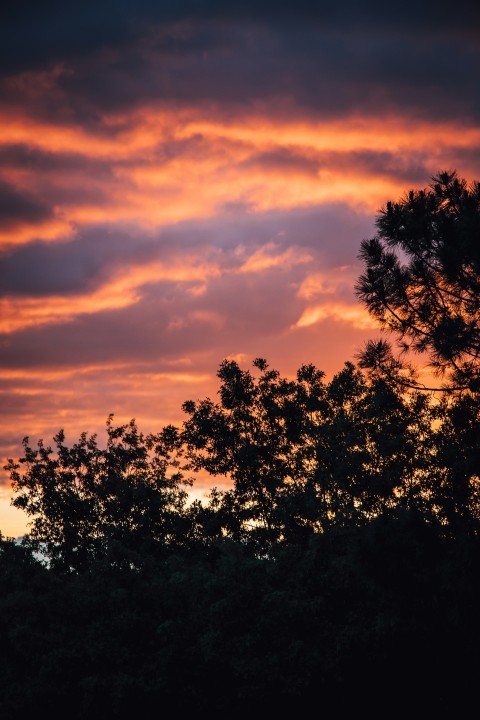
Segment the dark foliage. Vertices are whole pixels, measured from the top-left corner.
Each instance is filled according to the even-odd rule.
[[[137,557],[184,543],[187,537],[184,511],[187,494],[182,485],[184,481],[177,458],[179,447],[178,431],[170,425],[157,435],[142,436],[133,420],[127,425],[114,427],[111,415],[107,422],[107,442],[105,450],[99,447],[96,436],[88,437],[86,433],[70,448],[65,445],[63,430],[54,438],[55,450],[39,441],[36,450],[30,447],[28,438],[23,439],[24,455],[17,464],[11,460],[7,467],[11,474],[13,487],[17,492],[12,504],[34,518],[27,542],[48,557],[54,567],[66,570],[86,570],[93,561],[107,557],[113,562],[135,563]],[[22,474],[18,471],[23,468],[27,471]]]
[[[400,202],[388,202],[377,219],[378,235],[362,242],[360,255],[366,270],[357,283],[357,295],[381,325],[396,335],[402,349],[426,353],[434,370],[448,377],[450,387],[480,392],[480,186],[477,181],[469,187],[465,180],[458,178],[456,172],[443,172],[434,178],[431,187],[425,190],[410,191]],[[391,371],[396,365],[385,343],[370,343],[363,358],[366,365],[378,364]]]
[[[419,711],[458,710],[475,695],[480,635],[477,619],[480,567],[479,538],[446,539],[409,512],[392,519],[381,518],[361,528],[343,528],[312,537],[305,548],[285,547],[274,561],[249,556],[238,543],[224,542],[209,559],[172,555],[166,560],[150,560],[138,572],[95,563],[87,573],[60,575],[32,561],[23,550],[3,540],[0,553],[1,718],[22,718],[38,716],[79,718],[150,716],[153,710],[181,715],[192,711],[210,716],[272,713],[304,713],[320,704],[323,712],[367,711],[374,716],[415,707]]]
[[[323,374],[313,366],[301,367],[295,381],[282,378],[261,359],[253,362],[260,372],[258,379],[232,361],[225,361],[220,368],[220,403],[207,399],[198,403],[186,402],[184,408],[189,415],[182,432],[188,466],[193,471],[204,470],[231,483],[233,489],[213,497],[220,537],[227,536],[250,545],[259,553],[270,553],[276,545],[305,543],[314,534],[338,526],[361,526],[380,514],[400,508],[415,509],[432,522],[440,521],[438,507],[439,497],[435,490],[439,470],[433,453],[437,435],[444,432],[444,420],[435,432],[432,423],[439,418],[439,409],[426,394],[414,393],[407,396],[400,393],[396,384],[378,376],[371,381],[350,363],[327,384],[323,380]],[[449,520],[455,511],[469,513],[477,506],[469,495],[463,507],[444,511]],[[465,482],[470,481],[473,467]]]

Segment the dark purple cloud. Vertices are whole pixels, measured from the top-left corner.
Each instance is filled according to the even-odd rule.
[[[334,168],[336,171],[343,170],[348,173],[354,172],[363,176],[371,175],[397,179],[407,183],[417,184],[425,181],[436,170],[431,165],[431,156],[426,152],[397,153],[388,151],[360,150],[354,150],[350,152],[328,151],[315,152],[308,148],[303,151],[297,148],[281,147],[254,154],[246,160],[241,163],[241,167],[268,169],[277,173],[300,173],[311,176],[317,176],[322,169]]]
[[[7,183],[0,180],[0,229],[9,228],[16,225],[26,223],[35,223],[44,221],[50,219],[53,215],[52,209],[49,204],[41,201],[36,195],[24,190],[21,190]]]
[[[12,12],[0,35],[0,63],[8,77],[22,71],[43,70],[56,66],[58,75],[53,87],[32,101],[32,112],[49,117],[95,124],[104,112],[116,112],[151,102],[184,104],[214,102],[248,111],[248,103],[289,98],[295,108],[325,117],[358,112],[373,115],[381,111],[408,112],[416,118],[479,118],[480,56],[478,50],[480,12],[474,3],[461,0],[454,9],[443,7],[442,2],[408,2],[395,5],[349,2],[339,5],[309,2],[297,4],[263,2],[229,6],[219,2],[140,3],[119,5],[111,0],[100,7],[89,2],[68,7],[55,3],[40,10],[33,6],[22,15]],[[10,81],[6,87],[10,101],[24,102],[21,83],[17,86]]]
[[[138,0],[135,4],[113,0],[106,0],[100,5],[92,0],[66,4],[57,0],[51,0],[39,4],[31,0],[11,4],[3,18],[1,40],[3,66],[10,70],[61,58],[83,55],[106,45],[122,44],[143,35],[148,27],[188,21],[197,24],[203,19],[215,27],[224,24],[252,23],[290,29],[295,25],[380,30],[391,26],[414,32],[430,33],[441,30],[455,31],[463,35],[471,35],[479,25],[480,13],[476,4],[465,0],[459,0],[454,8],[441,0],[425,0],[420,4],[411,0],[406,0],[400,4],[386,4],[381,0],[372,0],[360,3],[350,0],[340,4],[321,2],[317,0],[299,0],[293,5],[285,0],[245,0],[241,3],[226,4],[221,0],[178,0],[174,3],[164,0]],[[178,46],[173,43],[173,48],[178,51]]]

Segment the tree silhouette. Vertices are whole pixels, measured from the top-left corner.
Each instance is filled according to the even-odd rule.
[[[40,440],[36,449],[30,447],[28,437],[24,439],[24,455],[17,464],[10,460],[7,468],[11,474],[13,488],[17,493],[12,502],[15,507],[22,509],[33,518],[28,540],[45,554],[56,567],[79,570],[86,568],[93,562],[110,554],[112,562],[129,560],[133,562],[144,554],[183,542],[186,534],[184,510],[187,494],[182,487],[183,477],[178,468],[178,431],[169,425],[160,434],[143,436],[133,420],[127,425],[115,427],[110,416],[107,423],[107,444],[105,449],[100,448],[96,437],[83,433],[79,441],[69,448],[65,444],[64,432],[60,431],[55,438],[55,451]],[[25,466],[26,473],[19,472]]]
[[[356,286],[358,297],[382,326],[395,334],[403,351],[411,350],[427,354],[434,370],[448,378],[449,387],[480,392],[480,186],[476,181],[470,186],[454,172],[440,172],[428,189],[411,191],[398,202],[388,202],[377,218],[378,234],[373,238],[362,242],[360,256],[366,267]],[[401,367],[384,341],[368,344],[363,356],[364,366],[381,367],[391,374]]]
[[[16,494],[12,503],[32,516],[32,528],[25,540],[46,555],[57,569],[82,571],[106,557],[111,564],[142,564],[144,558],[182,551],[207,553],[227,539],[239,543],[257,557],[269,556],[282,546],[306,546],[313,536],[341,527],[361,527],[379,517],[409,510],[446,533],[476,531],[480,517],[480,482],[477,476],[480,458],[480,405],[471,394],[434,403],[429,394],[415,390],[407,393],[391,378],[367,374],[349,363],[327,383],[322,372],[312,365],[300,367],[295,379],[283,378],[263,360],[254,360],[256,375],[227,359],[219,366],[219,400],[187,401],[183,407],[188,417],[180,429],[169,425],[156,435],[142,436],[134,421],[116,428],[109,417],[106,449],[99,447],[97,438],[83,434],[78,442],[67,448],[62,431],[55,438],[55,450],[39,442],[35,450],[24,440],[24,457],[8,464]],[[202,471],[232,487],[227,490],[212,489],[208,503],[186,502],[185,475]]]
[[[181,434],[190,471],[202,470],[233,484],[231,491],[213,493],[211,509],[215,508],[218,533],[252,544],[259,553],[271,551],[274,544],[303,544],[313,534],[338,526],[360,526],[380,514],[402,508],[415,509],[426,516],[435,517],[431,499],[437,469],[432,448],[434,437],[432,422],[438,415],[428,396],[420,393],[402,394],[396,384],[381,378],[371,380],[350,362],[328,383],[324,382],[323,373],[311,365],[300,368],[294,381],[283,378],[262,359],[256,359],[253,366],[261,372],[257,378],[233,361],[223,361],[218,374],[221,382],[219,403],[208,399],[196,403],[189,401],[183,405],[188,417]]]

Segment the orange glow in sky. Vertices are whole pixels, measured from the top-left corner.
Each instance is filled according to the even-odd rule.
[[[240,25],[226,21],[153,26],[126,46],[114,36],[98,47],[80,46],[70,53],[63,42],[42,48],[42,59],[27,56],[0,74],[0,387],[2,402],[0,457],[19,457],[23,435],[48,440],[63,426],[71,443],[84,431],[102,433],[106,416],[113,411],[120,424],[134,416],[145,433],[182,419],[181,403],[217,393],[216,368],[225,357],[237,358],[245,368],[259,355],[287,376],[310,361],[332,376],[378,329],[358,303],[352,288],[361,270],[357,256],[361,240],[375,234],[374,217],[384,203],[415,187],[425,187],[437,171],[455,168],[470,181],[480,176],[480,130],[467,73],[461,70],[474,53],[467,33],[457,48],[458,73],[446,89],[439,85],[435,62],[442,37],[431,35],[431,68],[421,51],[423,74],[419,74],[413,44],[396,47],[396,35],[356,37],[343,27],[334,35],[324,26],[280,27]],[[10,491],[5,473],[0,476],[0,531],[15,535],[25,531],[24,519],[8,507]],[[207,482],[203,477],[194,492],[201,495]]]

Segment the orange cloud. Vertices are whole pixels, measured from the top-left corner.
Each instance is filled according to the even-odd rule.
[[[346,323],[351,325],[358,329],[376,329],[377,325],[367,312],[367,311],[356,305],[349,305],[345,303],[332,302],[319,305],[310,306],[306,308],[292,328],[304,328],[318,323],[327,319],[331,319],[342,323]]]
[[[70,235],[72,225],[111,222],[136,222],[152,227],[189,218],[211,217],[228,203],[243,203],[255,211],[313,205],[329,202],[347,202],[361,206],[370,212],[377,210],[387,197],[397,196],[404,191],[405,180],[387,172],[367,172],[354,153],[378,152],[407,158],[420,151],[435,171],[451,148],[466,149],[480,145],[479,127],[449,123],[416,122],[390,117],[377,120],[358,118],[323,121],[253,116],[231,122],[220,114],[214,119],[213,110],[200,107],[176,111],[163,107],[145,107],[121,116],[106,116],[98,127],[85,128],[73,125],[50,124],[20,115],[3,114],[0,141],[3,148],[20,143],[56,155],[73,153],[88,160],[103,162],[110,170],[104,177],[88,170],[88,166],[67,171],[54,170],[42,172],[8,167],[1,176],[42,192],[48,177],[50,201],[58,213],[55,220],[33,228],[28,226],[0,233],[0,244],[24,243],[34,238],[51,240]],[[61,198],[65,188],[80,189],[87,183],[93,197],[81,203]],[[296,162],[277,166],[263,159],[281,151],[296,157]],[[331,153],[340,153],[343,161],[337,165]],[[95,188],[102,200],[94,201]],[[322,156],[329,152],[328,163]]]
[[[312,260],[312,255],[298,248],[292,247],[283,252],[277,253],[278,247],[274,242],[269,242],[252,253],[239,268],[238,272],[242,273],[253,272],[259,272],[276,267],[289,268],[294,265],[307,263]]]
[[[34,224],[24,223],[10,227],[4,230],[0,229],[0,250],[5,250],[31,242],[33,240],[40,240],[46,242],[51,242],[65,239],[73,234],[73,229],[71,220],[59,218],[54,220]]]
[[[309,273],[302,281],[297,292],[297,297],[307,300],[311,300],[312,298],[326,295],[331,296],[337,294],[341,291],[347,291],[350,295],[356,278],[358,268],[351,265],[344,265],[342,266],[329,269],[328,273],[319,271],[320,272]]]

